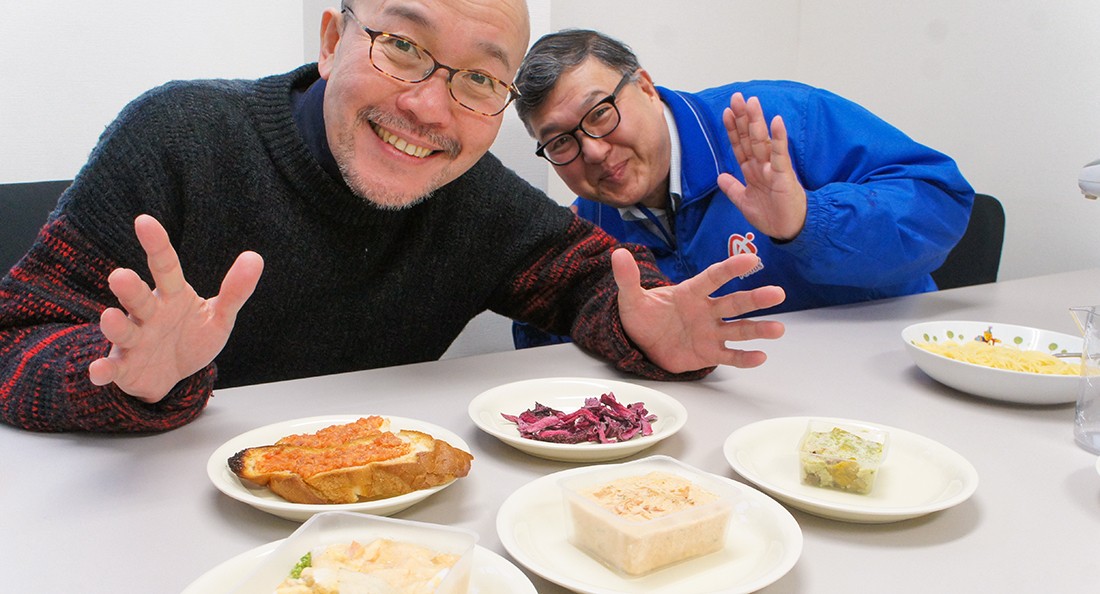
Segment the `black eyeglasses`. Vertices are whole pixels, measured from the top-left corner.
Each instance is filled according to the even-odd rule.
[[[535,154],[544,158],[554,165],[563,166],[575,160],[581,154],[581,145],[576,135],[578,131],[593,139],[602,138],[612,133],[621,122],[621,115],[615,103],[617,95],[634,76],[634,71],[624,75],[611,94],[601,100],[586,112],[576,127],[568,131],[554,136],[537,147]]]
[[[486,116],[495,116],[501,113],[519,93],[514,84],[508,84],[486,73],[467,69],[456,69],[438,62],[428,51],[413,41],[401,36],[373,30],[363,25],[348,7],[344,7],[341,12],[346,14],[371,38],[370,61],[376,70],[394,79],[409,83],[421,83],[441,69],[448,72],[447,84],[451,98],[464,108]]]

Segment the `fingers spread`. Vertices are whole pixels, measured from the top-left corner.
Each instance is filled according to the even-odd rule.
[[[708,296],[735,277],[745,274],[758,264],[759,260],[754,254],[738,254],[711,265],[701,273],[682,282],[681,285],[686,285],[692,295],[700,297]]]
[[[186,285],[178,256],[169,239],[167,233],[158,221],[149,215],[139,215],[135,221],[135,232],[147,256],[148,265],[158,292],[169,295],[182,290]]]
[[[788,147],[788,138],[784,122],[781,116],[776,115],[771,122],[771,133],[772,139],[770,160],[772,171],[779,173],[785,173],[792,170],[792,164]]]
[[[725,322],[721,331],[724,341],[734,341],[738,342],[763,339],[771,340],[781,338],[785,332],[785,327],[781,322],[770,320],[760,320],[743,319]]]
[[[156,300],[150,288],[134,271],[127,269],[116,269],[108,276],[108,284],[111,291],[118,299],[122,307],[137,320],[142,321],[150,319],[156,311]]]
[[[728,319],[745,315],[752,312],[781,304],[785,299],[785,293],[783,289],[777,286],[768,285],[745,291],[739,291],[718,297],[713,300],[719,316],[724,319]]]
[[[746,190],[745,185],[735,177],[728,173],[721,173],[717,179],[717,183],[720,189],[734,205],[740,208],[741,202]]]
[[[97,386],[103,386],[109,384],[114,381],[116,372],[115,364],[107,358],[102,358],[92,362],[89,366],[89,378],[92,383]]]
[[[240,254],[222,281],[220,293],[214,300],[216,315],[227,322],[232,322],[239,311],[252,294],[257,285],[263,270],[264,261],[256,252],[245,252]]]
[[[718,364],[731,366],[741,368],[751,368],[760,366],[766,361],[767,355],[762,351],[753,350],[725,349],[719,356],[719,360]]]
[[[124,349],[132,346],[138,341],[139,329],[133,321],[123,312],[116,308],[108,308],[100,315],[100,328],[102,333],[112,344]]]
[[[761,163],[768,162],[771,151],[771,141],[767,124],[764,118],[762,108],[757,97],[751,97],[748,102],[748,126],[749,130],[748,134],[750,143],[752,157]]]

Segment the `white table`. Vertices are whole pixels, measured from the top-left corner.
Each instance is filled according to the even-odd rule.
[[[482,545],[507,557],[494,528],[496,510],[513,490],[533,479],[571,466],[528,456],[478,431],[466,414],[467,403],[479,392],[503,383],[537,377],[580,376],[624,379],[657,388],[679,399],[690,411],[687,426],[678,435],[639,455],[666,454],[713,473],[737,479],[722,454],[722,443],[735,428],[767,418],[806,415],[860,419],[897,427],[937,440],[970,460],[981,477],[976,494],[960,506],[917,519],[881,525],[850,524],[793,511],[806,539],[799,563],[766,592],[1100,592],[1100,483],[1094,456],[1075,446],[1072,436],[1073,405],[1030,407],[977,399],[937,384],[916,369],[901,346],[900,330],[910,322],[939,319],[987,320],[1075,332],[1067,307],[1100,303],[1100,270],[1088,270],[889,300],[776,316],[788,325],[785,339],[761,344],[771,357],[764,366],[749,371],[723,367],[703,381],[687,383],[647,382],[625,377],[570,344],[218,391],[201,417],[186,427],[155,436],[40,435],[0,426],[0,509],[4,510],[1,548],[5,592],[178,592],[211,568],[240,553],[288,535],[299,525],[254,509],[216,491],[204,469],[210,453],[227,440],[252,428],[289,419],[327,414],[376,414],[412,417],[449,428],[468,442],[476,458],[471,475],[395,517],[467,527],[478,531]],[[540,593],[565,592],[555,585],[530,574]]]

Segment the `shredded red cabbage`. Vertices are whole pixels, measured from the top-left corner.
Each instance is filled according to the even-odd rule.
[[[588,442],[607,443],[628,441],[638,435],[652,435],[651,424],[658,419],[656,415],[648,413],[642,401],[624,406],[616,400],[612,392],[598,397],[585,398],[585,406],[571,413],[559,411],[536,402],[535,407],[517,415],[502,413],[502,417],[516,424],[522,437],[540,441],[575,444]]]

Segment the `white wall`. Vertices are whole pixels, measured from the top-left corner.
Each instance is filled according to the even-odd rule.
[[[893,0],[714,0],[639,2],[632,0],[553,0],[552,29],[574,26],[600,29],[630,44],[659,85],[694,90],[736,80],[782,78],[798,80],[829,89],[857,101],[919,140],[953,156],[978,191],[995,195],[1003,202],[1008,217],[1000,279],[1004,280],[1100,265],[1100,203],[1083,199],[1075,183],[1082,165],[1100,157],[1100,4],[1094,0],[905,1]]]
[[[0,96],[0,183],[53,179],[71,179],[85,162],[100,133],[126,103],[145,90],[172,79],[219,77],[254,77],[287,70],[301,64],[303,36],[302,8],[300,0],[78,0],[43,2],[0,0],[0,60],[5,79]]]

